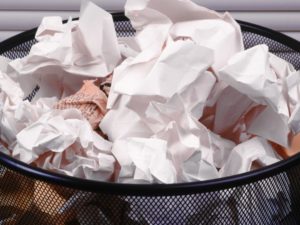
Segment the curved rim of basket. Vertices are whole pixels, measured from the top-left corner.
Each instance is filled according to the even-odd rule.
[[[237,20],[241,27],[242,31],[247,31],[258,34],[267,38],[272,39],[290,48],[295,51],[300,52],[300,42],[288,36],[281,33],[268,28],[251,23],[239,20]],[[0,43],[0,54],[2,54],[7,51],[8,51],[22,43],[34,39],[35,31],[36,33],[37,28],[33,28],[33,29],[26,31],[5,40]],[[128,19],[124,14],[123,12],[119,12],[117,13],[112,13],[113,18],[114,22],[123,21],[128,21]],[[75,18],[76,21],[79,18]]]
[[[30,178],[43,181],[57,185],[85,191],[118,195],[138,196],[160,196],[183,195],[218,191],[245,185],[272,177],[286,172],[296,166],[300,164],[300,153],[297,154],[290,158],[256,170],[232,176],[221,178],[203,181],[169,184],[128,184],[89,180],[60,174],[34,167],[13,158],[0,151],[0,164],[9,169]],[[285,35],[267,28],[243,21],[237,21],[241,26],[242,31],[247,31],[261,35],[274,40],[300,53],[300,42],[297,41]],[[35,28],[12,37],[0,43],[0,54],[1,54],[24,42],[32,40],[37,29]],[[124,15],[124,13],[113,13],[114,22],[128,20]],[[0,150],[5,147],[0,145]]]
[[[288,159],[280,161],[271,165],[252,171],[236,175],[221,178],[202,181],[170,184],[141,184],[117,183],[101,181],[97,181],[74,177],[56,173],[35,167],[29,165],[13,158],[0,152],[0,165],[13,171],[32,179],[39,180],[56,185],[60,185],[64,187],[85,191],[118,195],[137,196],[135,195],[144,196],[163,196],[195,194],[220,191],[226,189],[234,188],[277,176],[283,173],[288,173],[288,170],[300,165],[300,153]]]

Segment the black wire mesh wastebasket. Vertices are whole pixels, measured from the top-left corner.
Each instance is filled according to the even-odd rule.
[[[272,224],[300,224],[300,154],[270,166],[251,172],[226,178],[212,180],[208,181],[165,185],[161,184],[145,185],[108,183],[80,179],[56,174],[29,166],[4,154],[0,153],[0,224],[113,224],[153,225],[160,224],[187,224],[191,225],[208,224],[249,224],[254,225],[261,224],[265,225]],[[284,35],[262,27],[239,21],[243,30],[244,42],[246,48],[259,44],[267,44],[271,52],[292,63],[296,69],[300,69],[300,43]],[[35,30],[30,30],[0,43],[0,54],[13,59],[25,56],[35,42],[34,38]],[[133,35],[134,31],[122,13],[114,16],[116,30],[119,36]],[[5,148],[0,144],[0,151],[5,153]]]

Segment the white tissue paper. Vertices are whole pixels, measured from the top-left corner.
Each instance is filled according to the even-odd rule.
[[[8,144],[14,143],[16,139],[16,135],[24,128],[31,123],[35,121],[44,113],[50,110],[51,108],[57,100],[56,98],[48,98],[40,99],[33,104],[29,103],[27,100],[23,101],[24,95],[23,91],[18,84],[11,79],[4,73],[0,72],[0,110],[1,108],[0,115],[1,115],[0,122],[1,132],[0,134],[1,140]]]
[[[162,53],[167,43],[180,39],[186,40],[192,40],[196,45],[208,48],[212,51],[213,62],[212,67],[217,69],[221,68],[229,57],[244,49],[240,27],[232,18],[229,14],[220,15],[214,11],[207,9],[196,4],[191,1],[172,1],[168,0],[164,2],[163,7],[159,0],[145,1],[131,0],[126,2],[125,9],[126,16],[129,18],[133,26],[137,30],[137,34],[134,39],[135,43],[133,46],[131,38],[127,47],[135,46],[133,51],[138,52],[134,57],[130,57],[125,60],[121,71],[117,69],[117,73],[114,74],[112,90],[108,102],[108,108],[112,108],[118,92],[115,88],[115,83],[122,79],[125,84],[124,75],[129,82],[135,79],[133,84],[138,83],[143,77],[137,75],[141,75],[141,70],[147,70],[146,75],[151,70],[153,64]],[[190,51],[189,54],[185,54],[186,58],[192,55]],[[202,28],[197,31],[194,26]],[[223,50],[216,51],[217,46]],[[176,58],[181,56],[178,52]],[[122,41],[126,43],[126,38]]]
[[[130,18],[133,25],[139,32],[135,38],[137,54],[125,59],[122,64],[115,69],[107,107],[111,109],[105,116],[100,125],[101,130],[108,135],[109,139],[115,142],[128,140],[129,137],[156,138],[168,141],[168,154],[176,170],[178,182],[215,178],[220,176],[215,163],[223,165],[230,154],[230,150],[221,149],[221,157],[215,160],[212,135],[210,131],[197,121],[202,115],[208,98],[217,81],[215,73],[207,71],[211,68],[216,72],[219,80],[231,86],[221,90],[217,106],[214,130],[219,133],[233,127],[240,130],[239,126],[246,127],[242,124],[237,124],[240,118],[258,104],[270,104],[276,109],[281,88],[277,83],[276,75],[271,69],[268,62],[269,53],[266,46],[259,47],[242,52],[243,48],[239,27],[231,20],[229,15],[221,16],[187,1],[172,3],[173,10],[162,7],[157,1],[128,1],[126,7],[126,14]],[[259,90],[251,89],[246,80],[244,86],[237,86],[229,80],[231,64],[235,65],[235,59],[238,65],[247,63],[252,70],[250,63],[254,64],[255,54],[259,54],[265,59],[261,61],[260,71],[256,75],[258,80],[260,76],[265,76],[265,71],[269,71],[267,78],[271,80],[271,91],[275,91],[276,95],[264,98],[256,95]],[[212,29],[216,35],[228,34],[229,36],[223,35],[225,41],[227,37],[235,42],[226,42],[232,51],[222,59],[217,56],[214,47],[219,45],[213,42],[220,38],[202,40],[209,31],[204,32],[206,26]],[[158,24],[157,32],[153,32],[153,36],[142,36],[154,28],[153,23]],[[275,138],[270,138],[277,143],[288,144],[286,135],[281,142]],[[230,109],[238,106],[238,110],[235,115],[225,116],[230,114]],[[218,48],[217,54],[224,56],[225,51]],[[246,134],[239,139],[248,138],[245,128],[241,128]],[[173,14],[179,7],[186,9]],[[189,11],[186,17],[179,12]],[[219,74],[218,69],[225,65],[225,68]],[[279,111],[286,114],[287,110],[279,108]],[[242,61],[250,59],[253,53],[253,61]],[[158,33],[159,29],[165,29],[164,32]],[[251,129],[253,134],[257,133],[255,129]],[[222,114],[227,108],[228,114]],[[231,142],[224,138],[224,143]],[[231,62],[226,61],[232,56]],[[230,108],[226,102],[231,102]],[[250,84],[256,87],[256,84]]]
[[[35,122],[30,125],[17,134],[17,141],[12,153],[15,157],[26,163],[36,163],[42,168],[63,173],[68,175],[97,180],[110,180],[114,170],[115,159],[111,154],[111,143],[104,139],[93,130],[88,122],[77,109],[69,109],[61,111],[57,110],[46,113]]]
[[[290,117],[294,110],[295,109],[296,99],[298,99],[297,86],[298,74],[290,64],[268,52],[268,47],[265,45],[259,45],[237,54],[229,60],[227,65],[219,72],[220,79],[251,99],[256,103],[267,106],[259,115],[254,118],[252,123],[248,125],[247,132],[263,137],[280,145],[288,148],[290,141],[290,124],[292,124]]]
[[[115,156],[119,163],[121,168],[118,177],[118,182],[135,183],[140,182],[145,183],[151,183],[155,182],[164,183],[176,183],[176,172],[171,162],[167,157],[167,142],[163,140],[152,138],[127,138],[122,140],[118,140],[114,143],[112,151],[113,155]]]
[[[289,125],[293,133],[296,134],[300,132],[300,104],[297,104],[289,120]]]
[[[205,180],[211,177],[215,178],[219,177],[216,167],[214,166],[213,153],[213,149],[209,130],[196,120],[185,108],[183,99],[179,95],[175,95],[172,99],[165,104],[155,103],[150,104],[146,111],[146,117],[148,120],[149,127],[153,130],[155,137],[167,140],[168,144],[168,153],[176,169],[178,178],[177,179],[182,182],[188,181]]]
[[[104,77],[111,73],[115,67],[121,62],[121,55],[119,49],[113,22],[111,15],[91,2],[88,2],[83,9],[79,21],[73,21],[69,20],[66,24],[62,24],[62,19],[58,17],[48,17],[44,18],[41,25],[38,29],[36,36],[38,43],[33,45],[28,56],[21,59],[17,59],[11,62],[10,66],[14,71],[13,79],[19,82],[26,95],[29,94],[36,85],[40,85],[40,90],[37,97],[47,97],[55,95],[59,97],[70,95],[79,89],[83,79],[99,77]]]
[[[255,137],[236,146],[232,150],[227,161],[220,170],[221,176],[229,176],[250,171],[252,165],[255,162],[261,166],[264,166],[272,164],[280,160],[280,157],[276,155],[270,144],[264,139],[259,137]]]
[[[269,105],[275,109],[273,110],[279,111],[279,107],[283,107],[285,106],[281,106],[279,101],[281,93],[281,87],[277,83],[277,78],[275,72],[271,70],[269,60],[268,47],[265,45],[259,45],[254,47],[237,54],[229,60],[227,65],[218,73],[220,73],[219,77],[228,84],[249,97],[258,103],[265,105]],[[287,110],[287,105],[285,107]]]
[[[0,60],[1,70],[0,88],[1,110],[1,140],[9,146],[11,155],[25,162],[35,164],[43,168],[74,176],[97,180],[111,180],[115,169],[115,160],[111,153],[111,143],[95,133],[79,111],[67,110],[65,112],[53,109],[59,98],[77,91],[86,77],[104,77],[114,69],[121,59],[114,27],[111,15],[92,3],[87,3],[83,8],[80,20],[73,22],[69,20],[66,24],[62,24],[61,18],[57,17],[44,18],[41,25],[38,29],[36,36],[38,43],[34,44],[28,56],[11,61],[1,56]],[[33,99],[32,102],[23,99]],[[95,22],[93,26],[89,24]]]
[[[227,12],[223,15],[216,13],[216,12],[200,6],[190,1],[178,1],[166,0],[163,5],[159,0],[144,1],[134,0],[129,0],[125,6],[126,14],[130,19],[135,29],[143,33],[155,28],[153,25],[165,26],[170,35],[174,40],[178,38],[190,38],[198,45],[210,48],[214,51],[214,67],[218,69],[223,66],[228,58],[237,52],[243,50],[243,44],[241,32],[239,26]],[[165,36],[165,32],[160,36],[161,37]],[[157,31],[153,33],[157,36]],[[147,42],[143,40],[137,39],[140,41]]]
[[[222,93],[219,97],[216,102],[216,109],[214,121],[214,125],[213,130],[217,133],[221,133],[233,127],[244,114],[252,107],[254,102],[249,98],[245,95],[230,86],[229,86],[224,89],[223,89],[221,93]],[[231,110],[234,108],[236,110]]]

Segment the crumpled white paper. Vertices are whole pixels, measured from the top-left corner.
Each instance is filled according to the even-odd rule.
[[[23,101],[24,94],[18,83],[14,82],[9,76],[4,73],[0,71],[0,129],[0,136],[1,140],[8,144],[14,143],[16,139],[16,135],[24,128],[31,123],[35,121],[44,113],[50,110],[57,100],[56,98],[48,98],[40,99],[33,104],[32,104],[27,101]]]
[[[295,108],[289,120],[289,124],[290,128],[293,132],[294,134],[298,134],[300,131],[300,104],[298,103]]]
[[[137,54],[124,60],[122,68],[117,68],[114,74],[112,87],[108,104],[108,108],[112,108],[118,95],[115,85],[122,79],[124,85],[126,80],[132,84],[138,84],[143,77],[140,70],[145,70],[146,75],[150,72],[152,67],[158,69],[162,66],[154,64],[159,67],[152,66],[161,54],[164,55],[163,51],[166,45],[171,42],[180,39],[186,40],[190,38],[197,46],[208,48],[212,51],[213,62],[212,67],[217,69],[225,65],[227,58],[244,49],[240,28],[238,24],[233,20],[229,14],[221,15],[215,12],[200,6],[190,1],[174,1],[168,0],[163,3],[169,7],[165,8],[160,1],[154,0],[149,1],[132,0],[126,2],[125,9],[125,14],[130,20],[133,26],[137,30],[137,34],[133,39],[129,39],[127,47]],[[192,31],[196,26],[202,28],[194,33]],[[217,35],[198,35],[203,32]],[[216,45],[224,49],[220,51],[216,51]],[[192,57],[191,51],[187,54],[183,53],[187,57]],[[128,38],[121,41],[125,45]],[[218,24],[216,27],[211,24]],[[190,30],[186,33],[182,31]],[[178,53],[176,59],[181,54]]]
[[[152,138],[144,139],[146,138],[128,138],[115,141],[113,147],[112,152],[118,161],[121,167],[119,173],[118,178],[118,182],[133,183],[142,182],[151,183],[155,182],[164,183],[173,183],[177,182],[176,177],[176,172],[174,167],[171,162],[167,157],[167,142],[163,140]]]
[[[102,131],[106,133],[111,140],[112,137],[115,143],[120,139],[137,133],[145,138],[153,137],[167,141],[168,145],[168,154],[171,158],[177,172],[177,180],[182,181],[208,179],[211,177],[218,177],[218,173],[214,165],[213,154],[209,131],[194,118],[190,113],[188,105],[189,101],[185,101],[181,96],[175,95],[168,102],[164,103],[152,101],[146,108],[144,112],[141,110],[146,106],[142,104],[130,105],[131,109],[124,104],[118,108],[110,111],[106,114],[100,125]],[[140,99],[140,101],[147,98],[135,96],[132,100]],[[131,124],[128,120],[129,117],[133,119]],[[213,76],[209,73],[203,73],[209,76]],[[193,87],[188,89],[193,93]],[[114,129],[119,125],[119,129]]]
[[[254,102],[249,98],[245,95],[230,86],[229,86],[224,89],[220,92],[222,93],[219,97],[216,102],[216,109],[214,121],[214,125],[213,130],[217,133],[227,132],[226,131],[226,130],[231,128],[237,123],[241,116],[247,112],[253,105]]]
[[[0,86],[1,112],[1,140],[8,144],[11,155],[25,162],[35,164],[42,168],[78,177],[97,180],[112,180],[115,167],[115,160],[111,153],[111,143],[93,131],[80,112],[72,109],[64,111],[54,110],[53,107],[60,97],[71,94],[78,90],[83,80],[88,78],[103,77],[112,72],[115,66],[120,63],[121,58],[114,26],[111,15],[92,3],[86,3],[82,8],[80,21],[69,21],[63,25],[60,17],[45,17],[36,33],[37,42],[32,48],[28,56],[11,61],[3,57],[0,58],[1,72]],[[33,101],[24,100],[28,96],[34,96]],[[33,95],[31,91],[37,87],[40,89]]]
[[[130,50],[127,57],[114,71],[113,80],[107,107],[111,109],[105,116],[100,124],[101,129],[111,141],[125,145],[130,145],[130,138],[142,138],[147,141],[153,138],[166,141],[168,156],[176,170],[177,176],[177,182],[183,182],[216,178],[221,176],[217,169],[224,166],[231,153],[234,143],[215,134],[198,122],[202,116],[208,100],[211,106],[215,106],[215,114],[211,119],[213,123],[213,131],[222,134],[230,129],[239,136],[233,140],[247,141],[253,134],[258,134],[268,139],[284,146],[288,145],[288,138],[289,128],[281,130],[280,137],[274,134],[266,135],[267,130],[258,127],[259,122],[253,119],[254,115],[260,115],[261,109],[251,112],[257,107],[266,105],[273,108],[285,125],[288,125],[289,109],[283,91],[284,84],[280,79],[287,76],[294,69],[289,64],[268,52],[267,46],[260,45],[244,52],[239,27],[228,14],[221,16],[204,8],[195,5],[188,1],[173,1],[167,9],[156,1],[133,1],[126,2],[126,13],[134,27],[138,32],[135,38],[122,39],[122,47],[127,46]],[[122,158],[123,164],[129,172],[127,163],[131,162],[130,170],[134,171],[137,162]],[[144,175],[149,178],[148,182],[153,181],[153,177]],[[127,180],[134,179],[134,172],[129,173],[133,177]],[[253,143],[259,144],[259,140],[254,139]],[[256,66],[256,59],[260,59],[260,63]],[[277,65],[279,61],[285,69]],[[233,107],[237,108],[232,115]],[[265,77],[265,81],[261,82],[261,78]],[[277,160],[275,155],[273,162]]]
[[[266,45],[258,45],[237,54],[229,60],[227,65],[218,73],[220,73],[219,78],[242,93],[248,96],[252,99],[258,103],[265,105],[269,105],[275,109],[273,110],[279,111],[279,109],[285,109],[284,115],[287,115],[287,105],[280,105],[281,88],[277,83],[277,78],[275,72],[271,69],[269,61],[269,57],[268,48]]]
[[[297,112],[293,113],[298,99],[297,83],[299,84],[298,72],[296,72],[292,65],[270,53],[269,53],[267,45],[259,45],[237,54],[229,60],[227,65],[219,71],[219,78],[226,83],[255,102],[259,104],[267,106],[265,110],[254,118],[252,123],[248,125],[247,132],[263,137],[280,145],[288,148],[290,141],[290,127],[297,118],[290,119],[292,112],[294,117]],[[243,100],[243,104],[247,103]]]
[[[196,80],[200,74],[204,72],[213,62],[213,54],[209,49],[199,46],[190,41],[179,41],[173,42],[169,41],[165,48],[148,73],[140,73],[143,71],[135,71],[135,73],[124,73],[123,79],[120,79],[115,85],[115,91],[121,94],[133,95],[158,96],[168,99],[169,98]]]
[[[228,159],[225,164],[220,170],[221,176],[228,176],[245,172],[250,171],[251,167],[255,161],[261,166],[264,166],[272,164],[279,161],[281,159],[274,151],[271,145],[264,139],[259,137],[255,137],[236,146],[232,150],[230,154]]]
[[[16,143],[12,151],[12,155],[24,162],[37,164],[42,168],[59,172],[64,173],[68,175],[97,180],[109,180],[114,172],[115,160],[111,153],[111,143],[103,138],[94,131],[88,122],[77,109],[69,109],[65,110],[54,110],[41,116],[38,120],[27,127],[17,134],[17,138]]]
[[[218,173],[214,165],[213,154],[213,148],[209,130],[195,119],[184,106],[184,101],[179,96],[175,95],[172,99],[165,104],[159,103],[155,103],[150,104],[146,111],[147,124],[153,131],[155,137],[167,140],[168,146],[168,153],[177,171],[178,181],[182,182],[209,179],[210,176],[215,178],[219,177]]]
[[[217,170],[212,166],[213,162],[212,156],[207,156],[211,162],[198,163],[202,161],[200,141],[197,144],[198,134],[190,135],[192,139],[188,138],[183,144],[184,140],[178,140],[179,136],[185,136],[191,129],[185,120],[187,117],[191,120],[201,117],[206,99],[216,80],[215,76],[210,72],[206,71],[210,66],[213,60],[212,55],[212,51],[204,47],[198,46],[190,41],[175,41],[169,40],[161,55],[155,60],[148,63],[149,66],[137,64],[136,69],[128,71],[125,62],[116,69],[113,77],[120,76],[118,80],[113,80],[112,90],[121,95],[116,98],[110,93],[108,101],[114,102],[113,108],[107,113],[100,124],[101,130],[108,135],[109,139],[118,143],[119,138],[125,147],[126,143],[122,138],[129,137],[138,137],[149,138],[153,137],[168,141],[168,154],[175,155],[172,161],[176,166],[177,176],[175,180],[182,181],[207,179],[211,176],[218,177]],[[172,116],[174,120],[180,119],[182,124],[177,125],[177,121],[173,123],[171,120]],[[194,139],[194,143],[192,148],[188,142]],[[165,168],[166,172],[170,170],[166,162]],[[171,174],[167,180],[174,180]],[[211,169],[210,173],[202,173],[202,169],[207,172]],[[184,111],[191,115],[183,116]],[[126,67],[122,74],[118,72]],[[154,179],[149,177],[148,183]],[[185,168],[183,174],[181,171],[183,167]],[[194,171],[189,171],[192,166]],[[197,125],[191,125],[196,129]],[[173,102],[179,100],[178,104]],[[172,97],[177,94],[180,96]],[[159,121],[155,120],[160,117]],[[175,148],[180,145],[179,149]],[[178,129],[182,129],[181,133]],[[168,101],[172,103],[165,103]]]
[[[7,73],[9,62],[11,61],[10,59],[3,56],[0,56],[0,64],[1,72],[6,73]]]
[[[183,130],[190,126],[183,120],[180,125],[167,119],[155,122],[155,116],[166,113],[163,117],[169,117],[173,110],[181,112],[187,110],[191,121],[194,118],[200,118],[208,95],[215,83],[216,79],[212,73],[205,71],[213,64],[213,51],[190,40],[179,40],[175,41],[167,37],[167,32],[159,34],[156,30],[154,34],[161,35],[159,38],[151,36],[144,40],[140,37],[156,28],[150,25],[146,27],[146,24],[137,36],[136,40],[140,47],[141,52],[134,57],[128,58],[118,67],[114,71],[113,81],[110,94],[108,100],[108,105],[111,109],[101,122],[100,127],[104,133],[108,134],[109,139],[118,142],[118,138],[123,138],[131,136],[136,137],[150,138],[153,137],[168,141],[168,154],[174,155],[171,157],[177,172],[177,180],[181,182],[194,180],[207,179],[211,176],[218,177],[218,173],[213,164],[212,155],[201,153],[201,145],[196,135],[190,138],[195,140],[192,147],[188,144],[180,143],[185,141],[179,140],[182,135],[177,129],[181,129],[185,136],[188,131]],[[180,95],[180,101],[185,103],[177,105],[181,108],[176,109],[170,104],[171,108],[164,112],[165,109],[149,112],[151,104],[158,104],[158,108],[172,98],[176,94]],[[138,29],[139,24],[142,15],[146,14],[151,17],[150,13],[154,10],[149,8],[144,8],[138,16],[132,12],[131,6],[136,6],[136,3],[132,3],[128,2],[127,8],[127,15],[134,17],[132,23]],[[171,24],[169,19],[157,12],[156,12],[161,30]],[[202,164],[198,164],[204,156],[210,159],[208,163],[204,160]],[[202,173],[202,169],[211,173]],[[154,43],[156,47],[148,46]],[[175,146],[181,146],[179,151]],[[181,118],[180,112],[176,117]],[[165,170],[169,171],[166,163]],[[147,41],[149,45],[145,48]],[[188,143],[189,138],[184,142]],[[122,169],[122,162],[119,161]],[[168,180],[173,180],[172,176]],[[191,172],[190,167],[194,168]],[[177,150],[182,153],[176,153]],[[171,140],[168,139],[174,136]],[[173,145],[171,148],[169,144]]]
[[[139,31],[142,37],[145,38],[144,33],[152,33],[151,37],[156,38],[160,35],[159,40],[162,40],[168,31],[173,39],[182,38],[190,38],[199,45],[207,47],[214,51],[214,67],[217,69],[223,66],[228,58],[237,52],[243,50],[243,44],[242,37],[239,25],[234,20],[228,13],[221,15],[216,12],[200,6],[190,1],[166,0],[162,6],[161,1],[157,0],[145,1],[147,0],[128,0],[125,6],[126,16],[129,17],[134,28]],[[166,31],[160,33],[151,31],[155,30],[157,25],[165,28]],[[149,42],[138,37],[138,42],[147,43]],[[147,40],[152,40],[148,36]],[[161,45],[161,41],[156,43]]]
[[[62,24],[62,19],[58,17],[45,17],[37,31],[36,37],[39,42],[33,45],[28,56],[21,59],[16,59],[10,63],[10,67],[14,70],[13,79],[19,82],[25,94],[29,94],[37,84],[41,87],[37,97],[47,97],[55,95],[58,97],[70,95],[80,88],[83,79],[99,77],[104,77],[111,73],[115,67],[121,60],[121,55],[119,49],[113,22],[111,15],[91,2],[88,2],[81,12],[79,21],[74,21],[69,20],[66,24]]]

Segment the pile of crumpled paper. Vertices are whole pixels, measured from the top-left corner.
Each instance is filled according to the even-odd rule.
[[[82,6],[79,22],[70,20],[65,25],[59,17],[45,17],[36,33],[37,43],[33,45],[28,55],[23,58],[12,60],[2,57],[0,74],[1,140],[9,150],[8,154],[24,162],[49,170],[82,178],[129,183],[170,183],[206,180],[237,174],[274,163],[282,159],[282,152],[287,151],[293,138],[300,130],[299,122],[300,118],[299,95],[300,74],[289,63],[269,52],[267,45],[260,45],[244,50],[240,27],[228,13],[221,15],[186,0],[180,1],[165,0],[164,4],[157,0],[131,0],[126,2],[125,11],[136,32],[135,36],[117,38],[111,15],[89,1]],[[31,101],[25,99],[34,90],[38,90]]]
[[[117,37],[112,16],[91,2],[82,4],[80,19],[63,24],[60,17],[45,17],[36,33],[37,43],[33,45],[28,55],[23,58],[12,60],[0,56],[0,140],[5,147],[0,149],[15,158],[32,165],[55,172],[77,177],[101,181],[111,181],[125,183],[170,183],[208,180],[246,172],[277,162],[294,152],[296,147],[291,147],[300,130],[300,73],[289,63],[269,52],[268,45],[259,45],[245,50],[239,25],[228,13],[222,15],[197,5],[188,0],[154,0],[127,0],[125,12],[136,32],[132,37]],[[206,207],[192,209],[189,215],[181,215],[182,210],[167,199],[150,199],[146,202],[123,198],[120,202],[129,202],[134,208],[128,215],[132,221],[146,221],[150,224],[172,224],[177,217],[184,221],[191,215],[200,215]],[[276,215],[285,216],[290,210],[289,184],[287,180],[281,189],[268,193],[262,181],[257,187],[264,197],[250,194],[249,186],[243,188],[246,198],[242,204],[236,199],[237,209],[243,204],[253,208],[253,217],[269,201],[274,205],[273,214],[267,215],[270,220]],[[83,196],[79,192],[64,200],[50,214],[57,215],[75,202]],[[154,216],[154,209],[143,205],[150,202],[163,207],[161,211],[165,216]],[[31,184],[36,191],[45,186],[51,192],[51,186],[37,182]],[[228,201],[216,193],[210,201]],[[45,212],[39,200],[35,200],[35,205]],[[288,178],[284,175],[273,179],[275,183],[279,179]],[[285,201],[277,201],[280,193]],[[103,219],[105,215],[97,209]],[[219,207],[212,214],[217,215]],[[285,207],[285,214],[279,211]],[[81,218],[79,209],[77,217]]]

